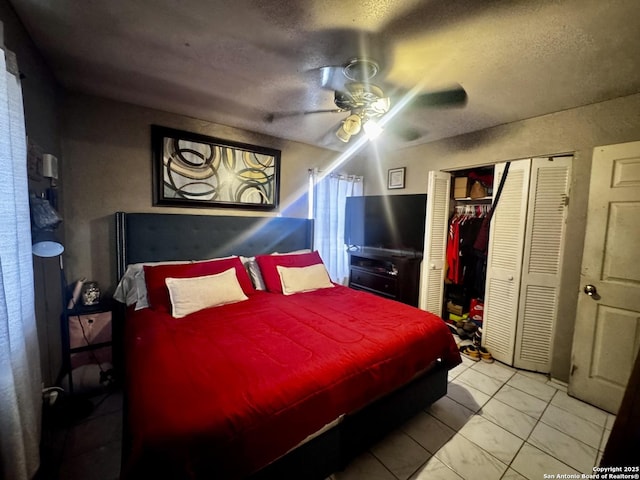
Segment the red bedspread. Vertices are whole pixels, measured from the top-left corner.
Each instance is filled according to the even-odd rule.
[[[339,286],[290,296],[258,292],[247,301],[204,310],[179,319],[146,308],[128,316],[126,326],[127,401],[132,444],[131,456],[124,470],[124,477],[145,478],[159,473],[162,477],[183,478],[202,476],[209,478],[236,478],[250,474],[286,452],[308,436],[345,413],[352,412],[400,386],[440,357],[450,369],[460,362],[460,357],[447,325],[437,317],[409,306]]]

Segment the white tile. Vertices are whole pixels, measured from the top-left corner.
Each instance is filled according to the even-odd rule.
[[[525,370],[518,370],[519,373],[529,378],[537,381],[542,383],[546,383],[549,379],[549,375],[536,372],[533,372]]]
[[[462,362],[469,367],[470,367],[479,362],[477,362],[463,355],[461,355]]]
[[[559,380],[551,378],[551,379],[546,382],[546,384],[552,387],[567,393],[568,384]]]
[[[501,480],[528,480],[523,476],[514,470],[510,468],[505,472]]]
[[[455,434],[454,430],[433,416],[423,412],[421,412],[413,418],[402,427],[402,430],[428,451],[434,453],[446,443]]]
[[[501,364],[497,362],[489,363],[480,361],[475,364],[475,365],[471,367],[474,371],[478,371],[484,374],[502,382],[503,383],[507,381],[514,375],[516,371],[514,368]]]
[[[617,416],[607,413],[607,417],[605,427],[608,430],[612,430],[616,417]]]
[[[462,477],[466,480],[476,480],[481,477],[484,480],[498,480],[506,470],[507,466],[491,455],[471,442],[461,435],[457,434],[435,454],[438,459],[451,468]]]
[[[494,398],[524,413],[537,419],[541,416],[547,404],[546,402],[515,388],[505,384],[496,394]]]
[[[472,368],[468,369],[457,377],[456,381],[462,382],[488,395],[492,396],[500,389],[504,382],[498,380],[484,374]]]
[[[121,464],[120,460],[122,445],[120,441],[116,441],[98,447],[89,451],[67,460],[61,465],[60,476],[54,478],[73,479],[78,479],[89,478],[97,480],[111,480],[115,478],[119,478]]]
[[[568,465],[577,470],[583,472],[590,472],[595,463],[597,454],[597,449],[589,446],[543,423],[538,423],[532,432],[528,440],[530,444],[557,458]]]
[[[479,415],[475,415],[458,433],[471,441],[504,463],[509,464],[513,459],[523,443],[523,439],[521,439],[495,424]]]
[[[543,400],[547,402],[551,400],[557,390],[543,382],[533,379],[529,376],[522,374],[522,372],[517,372],[506,384],[511,386]]]
[[[473,387],[461,382],[456,377],[448,386],[447,396],[475,412],[477,412],[491,397]]]
[[[121,440],[122,432],[122,412],[114,412],[98,417],[93,418],[76,425],[68,431],[64,451],[64,456],[68,458],[89,452],[108,443]]]
[[[564,433],[597,449],[599,447],[604,428],[553,405],[549,405],[542,416],[540,420],[546,424]]]
[[[371,448],[371,452],[397,477],[402,480],[408,479],[431,455],[414,440],[403,432],[397,431],[388,435],[380,442]]]
[[[119,391],[111,392],[91,397],[90,400],[94,407],[90,415],[87,419],[90,419],[111,413],[117,412],[121,412],[123,407],[123,393]]]
[[[435,457],[431,457],[411,478],[411,480],[461,480],[461,477]]]
[[[364,479],[373,480],[396,480],[393,474],[388,471],[371,453],[368,452],[361,455],[351,462],[343,471],[337,472],[332,475],[333,480],[360,480]]]
[[[601,441],[599,445],[599,449],[600,451],[604,451],[609,438],[611,433],[611,430],[604,429]]]
[[[602,460],[603,453],[604,453],[603,451],[599,451],[598,454],[595,465],[597,465],[599,466]]]
[[[486,403],[479,412],[480,415],[505,429],[523,439],[527,438],[533,429],[536,423],[536,419],[506,404],[495,398]]]
[[[566,392],[558,391],[551,400],[551,404],[570,412],[576,415],[599,425],[605,426],[607,422],[608,413],[595,407],[570,396]]]
[[[553,457],[527,443],[525,443],[512,463],[510,467],[530,480],[540,480],[544,478],[544,474],[554,474],[558,473],[565,474],[578,474],[580,473]]]
[[[470,368],[469,365],[465,364],[466,363],[461,363],[452,369],[448,371],[448,381],[451,381],[463,372],[469,368]]]
[[[431,405],[427,411],[429,413],[454,430],[459,430],[474,414],[474,412],[446,396],[440,399]]]

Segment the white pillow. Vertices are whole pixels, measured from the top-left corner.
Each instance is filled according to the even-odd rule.
[[[147,295],[146,282],[144,272],[144,265],[153,266],[159,265],[182,264],[195,263],[233,258],[236,256],[229,256],[227,257],[219,257],[203,260],[170,261],[148,262],[129,264],[114,293],[113,298],[119,302],[124,303],[128,306],[135,304],[135,311],[149,307]]]
[[[250,276],[255,289],[258,290],[266,290],[266,288],[260,269],[255,259],[255,256],[249,257],[239,256],[242,262]],[[283,255],[298,254],[309,253],[312,251],[309,249],[304,249],[300,250],[284,253],[274,252],[270,255]]]
[[[323,264],[316,264],[305,267],[284,267],[279,265],[276,267],[280,277],[284,296],[296,293],[310,291],[323,288],[330,288],[334,287]]]
[[[230,268],[224,272],[212,275],[188,278],[176,278],[168,277],[165,281],[168,288],[172,306],[172,317],[181,318],[191,313],[207,308],[242,301],[248,299],[239,283],[236,275],[235,268]]]

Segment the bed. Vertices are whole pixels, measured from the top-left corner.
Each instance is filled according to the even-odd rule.
[[[122,478],[203,478],[241,479],[291,478],[322,479],[345,466],[355,456],[446,393],[447,371],[461,361],[449,329],[441,319],[415,308],[331,283],[318,254],[311,249],[312,222],[306,219],[117,213],[116,218],[119,295],[123,302],[122,344],[125,400]],[[144,287],[131,278],[144,271]],[[137,288],[146,289],[146,306]]]

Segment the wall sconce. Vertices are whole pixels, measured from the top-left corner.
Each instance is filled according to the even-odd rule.
[[[48,154],[42,154],[42,173],[43,177],[51,178],[52,183],[52,187],[54,181],[58,179],[58,159],[54,155]]]
[[[45,195],[47,199],[56,210],[58,207],[58,193],[56,187],[57,187],[58,173],[58,158],[51,154],[43,154],[41,166],[42,170],[42,176],[50,179],[50,185],[46,190]]]

